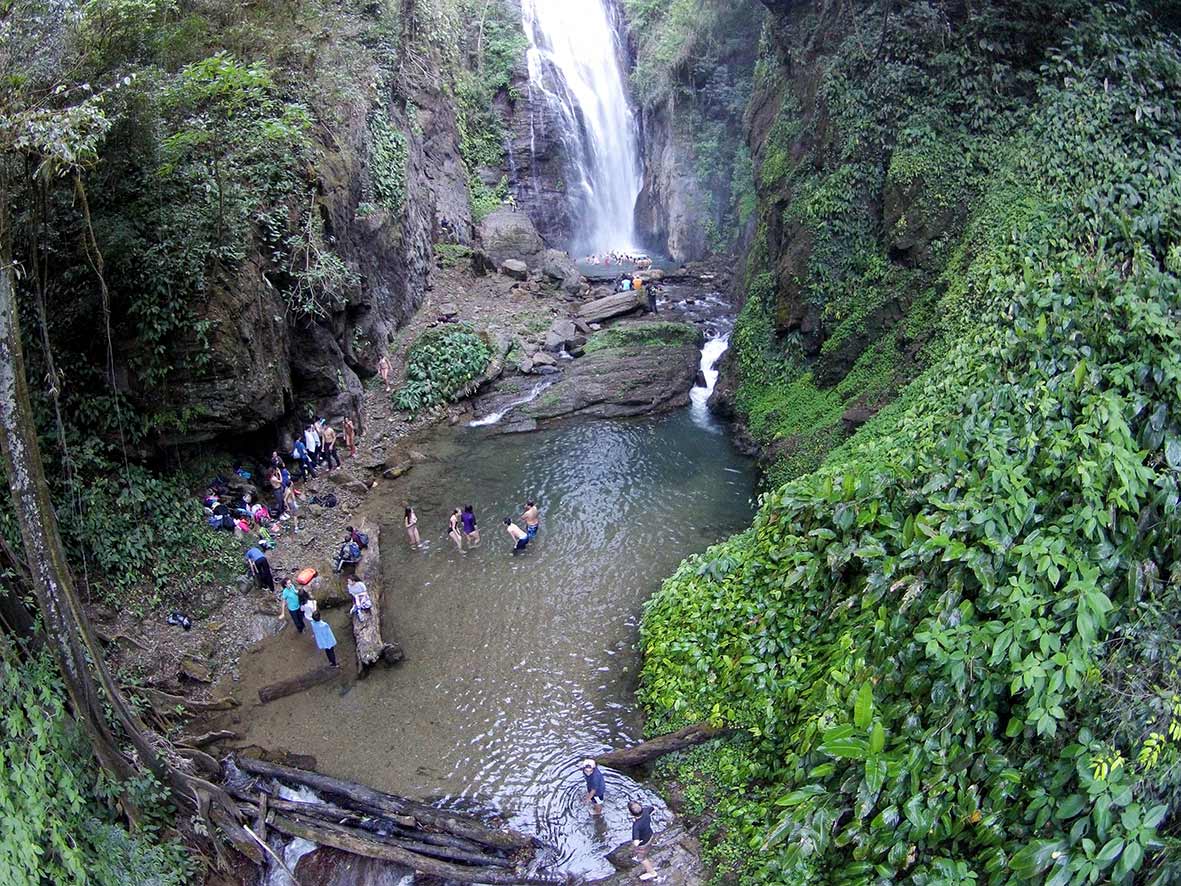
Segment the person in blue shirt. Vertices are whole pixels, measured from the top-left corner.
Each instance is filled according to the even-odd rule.
[[[285,607],[298,632],[302,634],[305,627],[305,621],[298,592],[293,582],[288,578],[280,594],[281,602]],[[281,610],[279,616],[281,620],[283,616]]]
[[[602,814],[606,785],[604,775],[593,759],[588,758],[582,761],[582,771],[585,780],[587,792],[586,800],[591,806],[591,814],[596,816]]]
[[[252,573],[258,582],[260,588],[267,589],[273,594],[277,593],[270,565],[263,551],[256,547],[251,547],[245,554],[245,558]]]
[[[632,844],[635,849],[635,858],[640,861],[644,869],[644,873],[638,879],[646,881],[655,879],[657,875],[648,855],[653,837],[653,830],[651,824],[653,809],[650,805],[646,806],[635,800],[631,800],[628,805],[628,810],[634,819],[632,831]]]
[[[329,662],[332,667],[339,667],[336,658],[334,648],[337,642],[330,625],[322,620],[320,612],[316,611],[312,615],[311,627],[318,647],[324,651]]]

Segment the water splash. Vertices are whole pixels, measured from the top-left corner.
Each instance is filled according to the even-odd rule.
[[[481,427],[493,425],[502,420],[504,416],[514,409],[533,401],[547,388],[553,384],[555,380],[550,379],[538,382],[528,394],[521,398],[509,402],[501,409],[481,418],[469,422],[469,427]]]
[[[641,170],[637,126],[626,88],[622,49],[607,0],[523,0],[522,9],[524,29],[529,42],[527,57],[531,95],[535,88],[557,113],[563,131],[556,134],[566,146],[575,180],[567,183],[570,199],[575,205],[575,217],[585,218],[584,229],[576,233],[579,248],[589,251],[635,249],[634,207],[641,188]],[[534,108],[531,133],[545,120]]]

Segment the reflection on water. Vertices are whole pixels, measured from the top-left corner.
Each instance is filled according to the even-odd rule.
[[[595,876],[611,872],[603,856],[629,836],[628,795],[658,803],[624,775],[608,772],[608,803],[603,822],[592,821],[583,803],[578,759],[640,738],[640,717],[632,696],[639,662],[635,647],[640,606],[687,554],[703,549],[749,523],[753,470],[722,436],[704,431],[685,412],[646,421],[585,423],[529,435],[491,436],[477,430],[449,431],[427,449],[439,463],[421,465],[376,502],[384,511],[385,629],[404,646],[408,660],[392,671],[378,671],[342,697],[336,692],[308,692],[302,704],[286,708],[286,729],[303,730],[302,752],[315,754],[324,770],[411,795],[438,796],[463,805],[491,802],[525,828],[557,846],[564,869]],[[540,535],[516,557],[501,519],[520,516],[527,498],[536,498],[543,514]],[[461,552],[445,537],[450,510],[471,503],[483,537],[479,547]],[[406,544],[400,514],[408,496],[417,511],[424,546],[412,552]],[[281,717],[279,703],[265,708],[265,716]]]

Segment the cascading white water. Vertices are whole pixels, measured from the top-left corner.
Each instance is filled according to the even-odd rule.
[[[633,210],[641,188],[639,144],[635,115],[628,99],[619,38],[607,6],[613,0],[522,0],[523,22],[529,46],[527,55],[531,94],[538,90],[558,113],[564,132],[558,134],[566,147],[577,180],[566,184],[580,215],[579,245],[590,251],[627,250],[635,247]],[[539,115],[534,109],[533,127],[538,125]]]
[[[538,382],[527,395],[506,404],[499,410],[483,417],[469,422],[469,427],[480,427],[493,425],[501,421],[506,414],[516,407],[532,402],[548,387],[554,383],[554,378]]]
[[[716,424],[709,410],[708,401],[714,390],[720,372],[714,366],[728,348],[729,340],[729,332],[706,340],[702,348],[699,366],[706,383],[704,387],[694,386],[690,393],[691,413],[696,423],[712,430]]]

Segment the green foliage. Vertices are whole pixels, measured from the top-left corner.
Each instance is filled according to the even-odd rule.
[[[1181,736],[1181,571],[1177,567],[1181,519],[1181,280],[1170,258],[1181,234],[1181,112],[1165,97],[1181,71],[1181,46],[1132,11],[1100,7],[1067,30],[1045,64],[1028,133],[1014,133],[1023,170],[1061,197],[1028,214],[1018,237],[999,214],[955,299],[975,306],[976,322],[956,333],[902,397],[815,470],[767,494],[752,529],[684,563],[645,610],[643,694],[654,732],[704,718],[746,729],[751,752],[737,756],[713,807],[719,823],[710,853],[742,882],[1171,883],[1179,874],[1174,818],[1181,796],[1176,742]],[[892,371],[885,357],[864,379]],[[1005,172],[997,186],[1006,192],[1016,179]]]
[[[393,127],[386,115],[379,112],[370,115],[369,126],[371,145],[371,159],[373,192],[378,203],[396,217],[400,215],[405,205],[407,181],[408,144],[405,135]]]
[[[129,785],[133,796],[150,815],[137,831],[129,832],[114,822],[107,799],[111,786],[100,781],[83,734],[72,722],[64,706],[65,691],[47,653],[34,655],[21,664],[7,641],[2,641],[5,659],[0,669],[0,709],[3,719],[0,740],[0,817],[4,822],[5,837],[0,842],[0,882],[7,884],[98,884],[102,886],[122,886],[131,882],[156,886],[183,886],[193,875],[192,858],[182,846],[160,838],[159,829],[166,824],[166,793],[149,784]]]
[[[407,358],[406,381],[393,397],[397,408],[413,413],[429,407],[447,402],[461,396],[467,386],[484,372],[492,356],[492,349],[485,339],[469,327],[457,324],[449,325],[425,332],[411,347]]]
[[[689,324],[661,321],[617,325],[595,333],[588,340],[583,352],[588,355],[600,351],[615,349],[653,347],[677,347],[697,344],[700,339],[700,332]]]
[[[473,251],[471,247],[462,244],[436,243],[433,248],[438,263],[442,268],[452,269],[464,266],[470,261]]]

